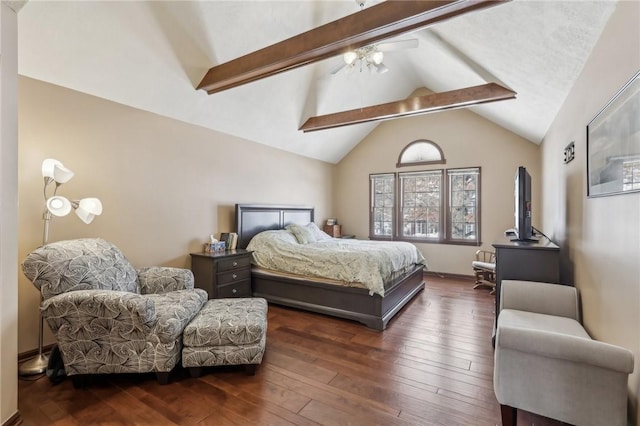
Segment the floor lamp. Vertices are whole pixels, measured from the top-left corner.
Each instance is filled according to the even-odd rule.
[[[56,195],[58,187],[67,182],[73,177],[74,173],[70,170],[63,166],[62,162],[52,159],[45,159],[42,164],[42,173],[44,180],[44,190],[45,208],[43,214],[44,225],[43,240],[43,245],[48,244],[49,228],[51,219],[55,216],[65,216],[70,213],[72,208],[75,210],[76,214],[84,223],[89,224],[98,215],[102,214],[102,205],[99,199],[95,198],[88,198],[71,201],[64,197]],[[39,321],[38,355],[21,364],[19,370],[19,375],[27,375],[40,374],[46,371],[48,362],[48,358],[43,352],[43,318],[40,312]],[[49,197],[47,193],[47,188],[53,183],[55,183],[53,194]]]

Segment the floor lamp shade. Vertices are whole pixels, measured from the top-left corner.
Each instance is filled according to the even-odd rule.
[[[84,223],[89,224],[93,220],[95,216],[102,214],[102,204],[98,198],[86,198],[81,200],[78,202],[74,202],[74,205],[76,214]]]
[[[56,183],[62,184],[68,182],[74,175],[74,173],[63,165],[60,161],[53,159],[45,159],[42,164],[42,173],[43,177],[53,179]]]
[[[46,203],[47,208],[53,215],[61,217],[66,215],[70,213],[72,206],[71,202],[67,198],[60,196],[53,196],[48,199]]]

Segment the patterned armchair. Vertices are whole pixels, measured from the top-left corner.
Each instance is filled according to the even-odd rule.
[[[182,331],[209,298],[203,289],[194,289],[192,272],[187,269],[156,267],[135,270],[118,248],[103,239],[78,239],[52,243],[38,248],[28,255],[22,265],[23,272],[42,293],[41,313],[55,336],[63,358],[66,374],[71,377],[76,387],[84,384],[84,375],[90,374],[155,372],[160,383],[169,383],[169,373],[181,358]]]

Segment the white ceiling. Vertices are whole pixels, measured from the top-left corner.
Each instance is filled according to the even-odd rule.
[[[518,92],[517,99],[473,107],[474,111],[534,143],[540,143],[567,95],[616,5],[614,1],[514,1],[457,17],[396,39],[418,38],[419,48],[386,53],[384,62],[391,70],[383,75],[360,72],[330,74],[343,60],[337,57],[212,95],[194,89],[209,68],[360,10],[354,0],[299,1],[44,1],[30,0],[19,13],[19,74],[40,80],[320,160],[337,163],[378,124],[368,123],[303,134],[298,128],[308,117],[404,99],[421,86],[439,92],[496,81]],[[379,2],[368,0],[367,7]]]

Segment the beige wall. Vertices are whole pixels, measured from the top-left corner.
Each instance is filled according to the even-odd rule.
[[[369,226],[369,173],[375,173],[481,166],[481,235],[484,249],[492,249],[491,244],[495,238],[514,225],[514,177],[517,166],[526,166],[533,179],[533,224],[540,229],[540,172],[539,147],[467,110],[454,110],[384,122],[373,131],[340,162],[336,170],[335,213],[343,227],[343,233],[354,234],[359,238],[367,238]],[[472,275],[471,262],[478,247],[472,246],[427,244],[416,244],[427,260],[430,271],[453,274]],[[417,139],[426,139],[437,143],[445,153],[446,165],[395,168],[400,153],[406,145]]]
[[[18,156],[17,97],[17,14],[3,1],[0,5],[0,182],[0,391],[0,424],[4,424],[17,413],[18,406],[17,395],[17,319],[18,311],[17,302],[18,298],[17,285],[17,223],[18,219],[17,202],[17,166],[16,161]]]
[[[220,133],[169,119],[21,76],[19,83],[19,260],[42,243],[44,197],[42,193],[41,161],[46,158],[56,158],[76,173],[73,179],[59,188],[58,193],[71,199],[93,196],[100,198],[105,211],[88,226],[73,215],[52,219],[49,241],[81,237],[103,237],[119,246],[134,266],[159,265],[190,267],[189,252],[200,251],[209,234],[231,231],[234,225],[234,203],[245,203],[314,205],[320,225],[332,209],[331,196],[333,165],[295,155]],[[37,316],[38,292],[23,275],[19,273],[19,352],[37,348]],[[48,332],[44,344],[54,342]]]
[[[630,380],[633,424],[640,425],[637,411],[640,404],[640,260],[640,193],[591,198],[586,198],[586,125],[612,97],[640,68],[640,2],[619,2],[616,11],[610,20],[583,71],[546,136],[542,146],[543,160],[544,227],[561,242],[565,256],[562,273],[565,279],[574,281],[582,296],[584,324],[593,337],[606,342],[621,345],[633,351],[635,355],[635,371]],[[564,146],[575,140],[576,159],[567,165],[562,164]]]

